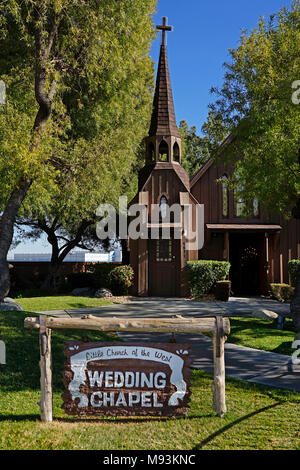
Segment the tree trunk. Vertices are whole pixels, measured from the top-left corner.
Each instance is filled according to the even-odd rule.
[[[122,255],[122,264],[125,265],[129,265],[130,261],[130,254],[128,248],[128,244],[127,240],[123,239],[121,239]]]
[[[65,244],[63,248],[59,248],[58,237],[56,233],[55,234],[56,229],[54,225],[52,227],[48,227],[46,221],[39,221],[39,227],[47,233],[48,237],[48,242],[51,244],[52,248],[51,264],[49,270],[49,272],[42,286],[44,288],[52,288],[57,289],[60,285],[62,281],[62,264],[67,255],[71,252],[72,249],[79,245],[85,232],[90,225],[92,225],[92,221],[83,220],[79,226],[75,235],[73,239],[70,240]]]
[[[42,288],[47,289],[52,289],[55,291],[61,287],[62,283],[62,261],[58,261],[55,263],[51,263],[48,274],[42,284]]]
[[[290,307],[292,318],[293,318],[294,326],[297,332],[300,332],[300,265],[299,265],[296,278],[295,290],[291,303]]]
[[[14,226],[17,214],[20,207],[32,183],[32,180],[23,178],[20,182],[17,188],[12,193],[0,220],[0,302],[8,295],[10,288],[10,280],[9,267],[7,261],[7,255],[12,242],[14,231]]]

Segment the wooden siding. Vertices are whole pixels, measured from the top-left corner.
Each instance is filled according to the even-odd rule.
[[[225,174],[229,176],[232,173],[233,165],[226,166],[221,164],[217,165],[207,165],[207,168],[200,178],[193,177],[194,183],[191,188],[191,192],[198,202],[205,205],[205,224],[210,224],[273,225],[280,225],[282,229],[279,234],[269,232],[269,282],[282,282],[289,283],[288,268],[288,261],[292,259],[300,259],[300,220],[285,220],[282,216],[269,213],[260,213],[258,217],[242,218],[235,216],[234,209],[234,195],[232,191],[229,191],[229,212],[228,217],[222,217],[222,185],[216,181]],[[205,244],[204,248],[200,253],[200,257],[204,259],[223,259],[223,254],[224,236],[221,234],[216,236],[210,231],[206,230],[205,237]]]

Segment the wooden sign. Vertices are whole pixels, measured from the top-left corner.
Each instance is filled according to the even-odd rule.
[[[66,359],[64,374],[64,382],[67,390],[62,396],[64,402],[62,406],[66,413],[72,415],[103,415],[116,416],[143,415],[162,416],[185,415],[189,411],[190,383],[191,346],[176,344],[136,344],[67,342],[67,346],[64,352]]]

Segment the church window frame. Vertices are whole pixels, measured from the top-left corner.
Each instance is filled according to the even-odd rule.
[[[229,216],[229,192],[228,181],[228,177],[225,173],[222,177],[221,181],[222,187],[222,217],[224,218],[228,218]]]
[[[253,214],[254,218],[259,218],[260,216],[260,207],[259,200],[256,196],[253,200]]]
[[[156,240],[156,262],[172,262],[173,260],[173,246],[172,239],[168,239],[164,240],[165,239],[160,239]]]
[[[235,217],[240,218],[242,218],[244,214],[244,210],[246,206],[246,203],[244,199],[242,198],[241,193],[243,191],[244,187],[242,186],[238,186],[238,187],[234,189],[234,209]]]
[[[167,142],[163,139],[160,143],[159,148],[159,158],[158,158],[160,162],[169,162],[169,146]]]
[[[147,147],[147,153],[148,161],[151,162],[155,161],[155,147],[153,143],[154,142],[150,142]]]
[[[169,212],[168,209],[169,206],[167,197],[163,194],[160,198],[159,203],[159,211],[160,219],[163,221],[167,216]]]
[[[180,147],[178,143],[176,141],[173,146],[173,161],[179,163],[180,163],[180,157],[181,159],[180,151]]]

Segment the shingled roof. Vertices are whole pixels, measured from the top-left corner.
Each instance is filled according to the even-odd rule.
[[[156,87],[153,106],[153,110],[149,134],[149,138],[156,135],[180,137],[180,134],[176,124],[173,98],[169,71],[166,46],[162,43],[161,47],[157,75]]]

